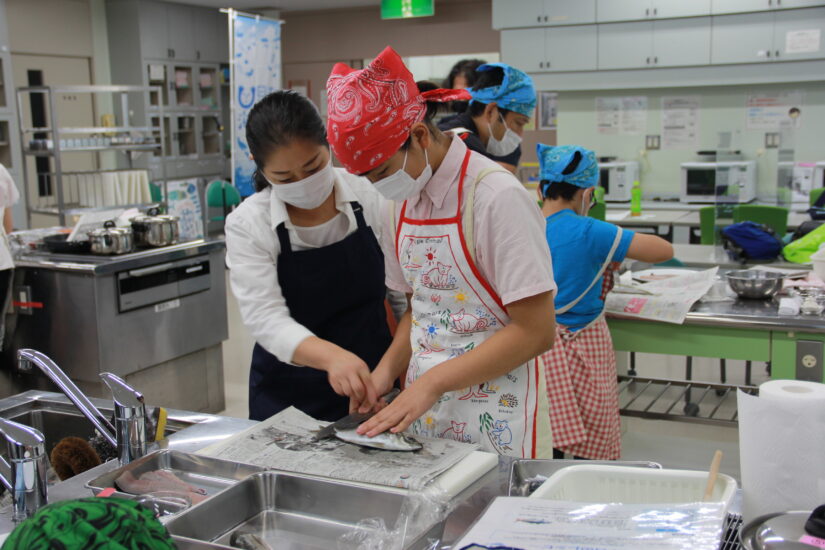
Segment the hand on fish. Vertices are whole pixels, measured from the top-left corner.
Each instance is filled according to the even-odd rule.
[[[423,448],[422,444],[413,438],[400,433],[383,433],[372,438],[359,434],[356,429],[349,429],[345,430],[336,430],[335,437],[343,441],[364,447],[379,449],[389,451],[416,451]]]
[[[403,391],[388,405],[382,409],[374,416],[360,425],[357,430],[358,434],[374,437],[386,431],[396,434],[404,431],[416,420],[427,412],[438,400],[441,396],[441,392],[430,383],[427,377],[423,376],[417,380]]]
[[[391,374],[385,374],[385,370],[379,365],[370,375],[371,384],[375,389],[377,396],[384,396],[393,390],[396,378]],[[362,399],[351,395],[350,400],[349,412],[352,413],[356,412],[365,413],[373,411],[376,412],[388,406],[383,397],[378,398],[375,402],[370,403],[368,399]]]

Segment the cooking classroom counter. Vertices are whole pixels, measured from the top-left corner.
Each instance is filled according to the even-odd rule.
[[[778,300],[752,300],[738,299],[734,301],[695,304],[682,325],[660,322],[613,318],[607,318],[616,351],[652,353],[669,355],[692,356],[737,360],[772,362],[772,378],[809,380],[823,382],[822,350],[825,345],[825,316],[779,316],[778,311]],[[812,353],[820,356],[812,367],[803,366],[803,358]]]
[[[717,266],[724,269],[738,269],[743,265],[732,260],[720,246],[693,244],[678,244],[673,244],[674,252],[674,258],[679,260],[687,267],[703,268],[705,269]],[[764,260],[748,262],[748,264],[773,266],[782,269],[810,269],[810,265],[787,262],[783,260],[769,262]]]

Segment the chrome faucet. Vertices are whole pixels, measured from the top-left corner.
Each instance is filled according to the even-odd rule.
[[[7,441],[9,461],[0,457],[0,481],[12,493],[13,511],[13,519],[15,523],[22,521],[34,514],[39,508],[47,504],[47,456],[45,450],[45,439],[41,432],[32,428],[0,417],[0,431]]]
[[[101,373],[101,378],[113,393],[115,404],[115,427],[92,403],[57,365],[46,354],[30,349],[19,349],[17,355],[19,368],[23,371],[30,371],[32,363],[50,378],[95,427],[108,442],[118,450],[119,465],[124,465],[146,453],[146,414],[142,394],[127,385],[122,379],[111,373]]]
[[[115,431],[118,449],[118,456],[121,464],[125,464],[145,455],[147,447],[146,426],[146,411],[143,395],[128,385],[119,377],[113,373],[105,372],[100,375],[103,381],[109,388],[113,394],[115,414]]]

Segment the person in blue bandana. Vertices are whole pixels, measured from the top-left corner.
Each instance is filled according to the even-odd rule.
[[[532,80],[527,74],[509,65],[501,63],[488,63],[477,67],[475,84],[468,90],[472,98],[465,112],[443,119],[438,125],[442,131],[450,131],[463,139],[468,148],[484,155],[514,172],[521,157],[521,143],[525,125],[529,123],[534,114],[536,103],[536,95]]]
[[[665,261],[673,257],[672,245],[660,237],[625,230],[615,225],[587,217],[599,177],[599,170],[594,152],[578,146],[550,146],[538,144],[537,151],[540,167],[539,191],[546,223],[546,237],[552,255],[554,276],[559,288],[554,300],[557,318],[556,337],[553,348],[542,356],[547,387],[555,457],[568,453],[578,458],[613,460],[620,458],[621,446],[619,410],[616,380],[616,361],[609,330],[603,314],[605,295],[610,289],[611,276],[605,285],[605,273],[615,263],[628,258],[654,263]]]

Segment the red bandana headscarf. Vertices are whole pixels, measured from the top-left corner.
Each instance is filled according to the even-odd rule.
[[[472,96],[465,90],[453,90],[439,89],[420,93],[411,72],[404,66],[401,58],[391,47],[387,47],[364,70],[355,70],[342,63],[335,64],[327,83],[328,118],[327,138],[335,155],[348,171],[355,174],[362,174],[375,168],[397,152],[407,139],[412,126],[424,119],[426,112],[426,101],[444,102],[458,100],[469,100]]]

